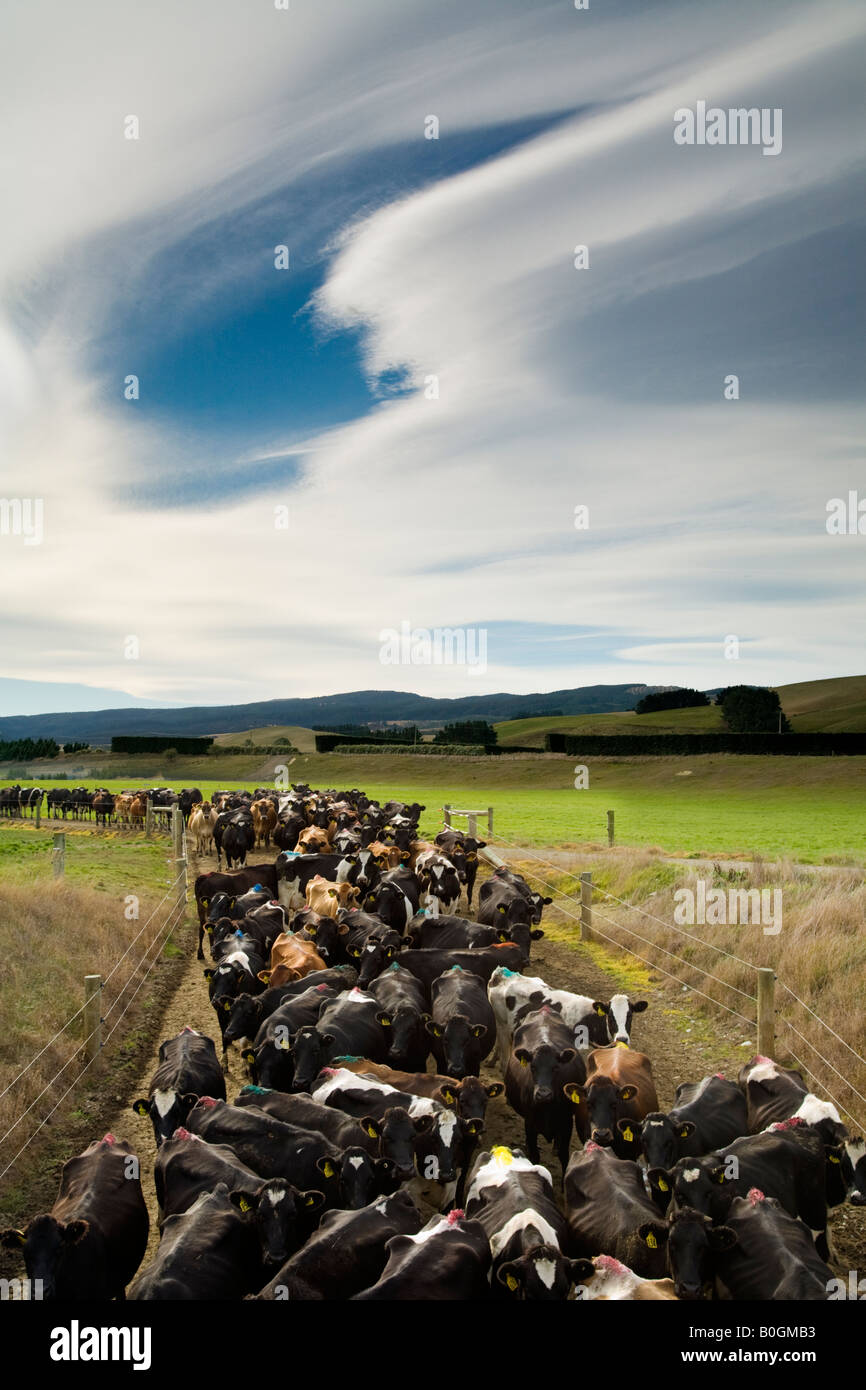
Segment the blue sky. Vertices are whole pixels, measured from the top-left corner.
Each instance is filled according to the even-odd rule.
[[[784,6],[617,0],[579,12],[559,1],[445,0],[430,8],[383,0],[294,0],[288,14],[229,0],[156,1],[140,14],[92,0],[85,20],[36,0],[12,5],[0,87],[18,142],[6,180],[11,216],[0,266],[0,492],[45,503],[42,544],[0,534],[1,713],[148,703],[218,703],[391,685],[444,695],[628,681],[715,687],[733,679],[724,639],[740,637],[737,680],[773,684],[862,670],[865,536],[828,536],[826,503],[866,484],[863,466],[863,230],[859,84],[866,43],[865,12],[852,0],[793,0]],[[378,632],[402,624],[485,628],[487,672],[416,666],[383,682]],[[756,147],[677,147],[673,112],[698,103],[782,109],[783,150],[769,159]],[[274,270],[276,245],[290,247],[290,270]],[[723,398],[727,374],[739,376],[739,400]],[[123,138],[127,114],[139,117],[139,140]],[[138,376],[140,399],[124,400],[124,379]],[[576,245],[589,246],[589,268],[574,269]],[[589,508],[589,529],[574,528],[576,506]]]

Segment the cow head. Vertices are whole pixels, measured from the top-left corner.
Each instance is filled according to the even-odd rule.
[[[570,1260],[555,1246],[539,1244],[519,1257],[500,1266],[496,1274],[497,1281],[516,1298],[527,1301],[563,1301],[567,1299],[576,1275],[586,1274],[587,1268],[592,1269],[591,1262],[586,1260]]]
[[[649,1005],[646,1000],[631,1002],[626,994],[616,994],[611,999],[608,1007],[607,1020],[609,1038],[612,1043],[622,1042],[629,1044],[632,1024],[634,1014],[645,1011]]]
[[[0,1232],[0,1243],[4,1248],[16,1250],[23,1255],[28,1277],[32,1281],[40,1280],[42,1285],[42,1298],[49,1301],[57,1297],[57,1286],[70,1259],[74,1259],[74,1248],[88,1237],[91,1224],[86,1220],[59,1221],[49,1213],[34,1217],[25,1230],[6,1229]]]
[[[299,1247],[314,1224],[312,1218],[325,1202],[324,1193],[316,1189],[301,1192],[285,1179],[275,1178],[265,1182],[254,1192],[232,1191],[229,1198],[242,1215],[255,1229],[265,1267],[273,1269],[281,1266]]]
[[[714,1293],[714,1258],[717,1253],[733,1248],[737,1241],[736,1233],[727,1226],[714,1226],[708,1216],[691,1209],[683,1209],[674,1215],[669,1225],[667,1256],[676,1296],[682,1300],[710,1299]]]
[[[480,1060],[481,1046],[488,1030],[485,1024],[473,1024],[466,1015],[454,1014],[443,1025],[431,1019],[426,1023],[426,1030],[431,1039],[435,1055],[442,1058],[445,1074],[462,1081],[468,1074],[475,1074]]]

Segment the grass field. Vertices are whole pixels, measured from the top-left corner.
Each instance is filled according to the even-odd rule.
[[[428,807],[421,821],[424,832],[436,830],[444,801],[461,808],[495,806],[495,831],[506,840],[532,845],[578,845],[606,843],[606,811],[615,810],[617,844],[656,847],[674,855],[793,858],[806,862],[863,862],[866,857],[866,758],[781,758],[714,755],[694,758],[594,759],[589,763],[589,789],[574,790],[574,761],[553,756],[498,759],[417,758],[390,754],[367,756],[299,755],[289,761],[289,778],[321,787],[363,787],[371,796],[419,801]],[[267,785],[277,757],[243,775],[196,782],[205,795],[218,787]],[[107,780],[113,791],[136,783],[121,778]],[[175,788],[191,784],[185,776],[168,780]]]
[[[799,731],[866,732],[866,676],[851,676],[821,681],[807,682],[778,687],[781,702],[795,729]]]
[[[639,716],[631,712],[618,712],[578,715],[565,717],[547,716],[529,719],[505,721],[495,725],[501,746],[513,745],[544,748],[544,735],[549,731],[577,734],[592,734],[605,735],[622,734],[722,732],[721,709],[713,705],[680,710],[662,711]]]

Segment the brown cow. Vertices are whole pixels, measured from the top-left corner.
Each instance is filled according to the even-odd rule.
[[[269,847],[271,836],[277,824],[277,813],[273,802],[268,798],[263,798],[251,803],[251,810],[255,835],[257,844]]]
[[[401,849],[395,845],[388,845],[380,841],[373,841],[368,847],[375,861],[384,872],[388,869],[397,867],[409,858],[409,852]]]
[[[436,1100],[446,1105],[454,1105],[459,1098],[464,1082],[442,1074],[400,1071],[364,1058],[353,1059],[341,1058],[339,1064],[344,1069],[379,1081],[405,1093]],[[504,1088],[502,1083],[496,1082],[484,1086],[488,1100],[502,1095]],[[472,1077],[468,1079],[471,1088],[477,1084],[477,1078]]]
[[[641,1120],[658,1109],[658,1101],[649,1057],[621,1044],[592,1050],[587,1061],[587,1079],[583,1086],[571,1081],[564,1085],[564,1092],[576,1106],[575,1117],[577,1132],[584,1141],[589,1138],[602,1147],[611,1146],[620,1121]]]
[[[316,826],[312,826],[301,833],[295,846],[295,853],[330,853],[330,843],[326,831]]]
[[[145,821],[147,808],[147,797],[145,793],[140,793],[131,798],[129,809],[129,817],[130,821],[133,826],[137,824],[140,828]]]
[[[325,917],[336,918],[339,908],[350,908],[358,902],[361,890],[347,882],[339,883],[330,881],[316,874],[307,884],[305,895],[307,907],[321,916]]]
[[[418,839],[411,842],[409,849],[409,866],[414,870],[418,859],[420,855],[428,853],[439,855],[443,854],[441,847],[430,841]]]
[[[277,985],[301,979],[307,975],[327,968],[325,963],[316,951],[314,944],[289,933],[281,933],[274,941],[271,949],[270,968],[259,972],[258,978],[266,984]]]

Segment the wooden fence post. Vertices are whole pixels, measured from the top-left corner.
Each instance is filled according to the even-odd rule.
[[[773,1059],[775,1048],[775,1022],[774,993],[775,973],[772,968],[759,968],[757,972],[758,978],[757,1007],[757,1050],[759,1055]]]
[[[446,803],[443,807],[443,816],[445,824],[450,827],[451,825],[451,803]]]
[[[580,875],[581,891],[581,904],[580,937],[582,941],[592,940],[592,872],[585,872]]]
[[[41,794],[37,801],[35,809],[35,816],[36,828],[39,829],[41,824]]]
[[[477,820],[475,814],[469,814],[467,817],[467,822],[468,828],[467,832],[469,837],[477,838]]]
[[[93,1060],[98,1054],[101,1048],[101,1001],[102,979],[100,975],[87,975],[84,980],[85,992],[84,1021],[85,1053],[88,1062]]]
[[[488,835],[492,836],[493,832],[493,806],[488,806],[487,810],[488,828]]]
[[[146,838],[151,838],[153,833],[154,825],[153,802],[151,797],[148,797],[146,803],[145,829]]]
[[[183,816],[179,805],[175,804],[172,808],[171,819],[171,827],[173,846],[173,854],[174,876],[178,878],[177,889],[177,909],[184,909],[187,899],[187,861],[185,853]]]
[[[52,862],[53,878],[58,878],[63,877],[65,870],[65,856],[66,838],[65,833],[61,832],[53,834],[53,845]]]
[[[613,847],[615,842],[615,823],[613,810],[607,810],[607,823],[608,843],[609,847]]]

